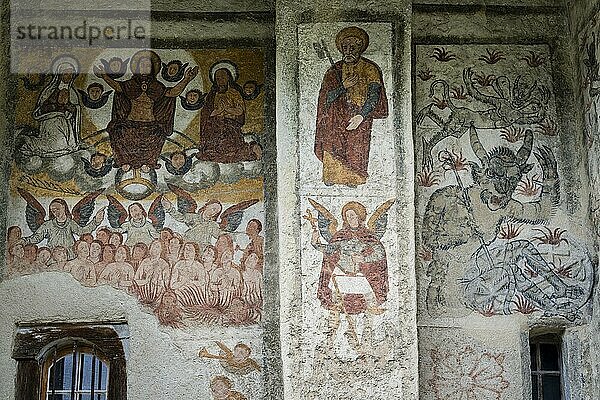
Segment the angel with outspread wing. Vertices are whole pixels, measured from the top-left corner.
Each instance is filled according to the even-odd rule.
[[[128,211],[114,196],[106,195],[109,202],[108,209],[108,218],[113,232],[126,233],[127,237],[125,244],[131,247],[138,243],[150,244],[155,239],[160,238],[160,231],[164,225],[165,214],[161,200],[162,195],[159,195],[152,203],[147,214],[144,208],[140,203],[135,202],[128,206]]]
[[[366,315],[363,340],[368,339],[372,329],[372,316],[382,314],[385,310],[380,306],[386,301],[389,288],[386,251],[380,240],[386,231],[388,212],[395,200],[389,200],[378,207],[365,226],[367,211],[364,205],[354,201],[346,203],[342,209],[342,227],[338,231],[338,222],[329,210],[314,200],[308,199],[319,215],[316,219],[308,209],[304,218],[310,221],[313,229],[311,243],[314,248],[324,254],[317,292],[317,296],[323,306],[330,311],[328,343],[332,349],[336,331],[340,324],[340,315],[345,313],[349,328],[346,334],[350,343],[357,351],[360,347],[353,315],[362,314]],[[321,236],[327,243],[321,243]]]
[[[197,203],[189,193],[182,189],[172,184],[168,184],[169,188],[177,197],[177,208],[173,207],[169,200],[163,197],[162,202],[164,209],[176,220],[186,224],[189,228],[184,234],[184,239],[187,241],[198,243],[202,252],[207,245],[211,244],[211,239],[216,238],[223,232],[234,232],[239,226],[243,218],[243,214],[246,209],[259,201],[255,199],[243,201],[226,209],[222,212],[222,204],[217,200],[209,200],[202,208],[197,209]]]
[[[100,189],[84,196],[73,208],[71,212],[65,200],[56,197],[50,202],[48,210],[48,220],[46,220],[46,212],[38,200],[26,190],[18,188],[18,192],[27,203],[25,212],[26,216],[26,221],[33,234],[22,239],[22,244],[36,244],[42,242],[45,238],[47,242],[46,246],[51,250],[62,245],[66,249],[70,260],[74,257],[73,246],[75,239],[75,235],[80,236],[86,233],[91,233],[100,225],[104,218],[104,208],[100,209],[90,222],[95,206],[95,200],[105,189]]]
[[[250,357],[251,353],[250,347],[242,343],[238,343],[232,350],[226,345],[218,340],[216,343],[220,350],[218,355],[209,353],[205,347],[201,349],[198,354],[201,357],[205,358],[218,359],[225,370],[231,373],[239,375],[245,375],[253,371],[261,372],[261,367],[255,360]]]

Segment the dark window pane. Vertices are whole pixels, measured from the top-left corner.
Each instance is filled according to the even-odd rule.
[[[538,378],[536,375],[532,375],[532,400],[539,400],[538,383]]]
[[[80,387],[82,390],[89,391],[91,388],[91,383],[92,361],[92,355],[86,354],[82,354],[80,359],[82,371],[81,369],[81,378]]]
[[[533,371],[537,371],[539,367],[538,368],[537,357],[537,344],[531,344],[530,346],[530,350],[531,370]]]
[[[540,344],[541,364],[541,370],[550,371],[559,371],[559,359],[558,346],[555,344]]]
[[[542,380],[543,400],[561,400],[560,376],[555,376],[546,375],[542,376]]]
[[[72,372],[72,356],[68,355],[56,361],[54,367],[51,366],[49,372],[49,380],[48,391],[52,393],[52,390],[71,390]],[[55,399],[59,400],[59,398]]]
[[[58,386],[57,385],[57,389],[61,388],[64,390],[69,390],[71,389],[72,381],[73,375],[72,377],[73,363],[73,357],[70,353],[70,355],[64,357],[62,360],[64,360],[63,383],[62,387]]]
[[[69,394],[55,394],[53,398],[51,394],[49,394],[48,397],[51,400],[71,400],[71,395]]]
[[[97,359],[96,372],[96,376],[94,385],[96,389],[105,390],[107,389],[108,377],[108,369],[106,364],[101,361],[102,360]]]
[[[72,399],[70,394],[71,388],[73,365],[73,358],[72,353],[59,359],[54,366],[49,366],[49,383],[45,400],[106,400],[106,392],[108,384],[108,366],[98,358],[89,353],[79,353],[77,357],[78,364],[77,369],[78,388],[74,389],[80,393]],[[91,396],[92,374],[92,362],[94,362],[94,388],[95,392],[93,397]],[[52,395],[53,384],[56,392],[54,398]],[[96,391],[105,392],[103,393],[97,393]]]

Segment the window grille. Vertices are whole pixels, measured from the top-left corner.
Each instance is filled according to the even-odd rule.
[[[17,373],[15,381],[15,400],[127,400],[126,350],[129,337],[128,326],[124,323],[107,323],[18,324],[15,336],[12,357],[17,363]]]
[[[530,345],[531,367],[532,393],[532,400],[563,400],[562,392],[561,353],[561,344],[560,335],[552,334],[530,338]]]
[[[82,347],[80,343],[75,341],[72,346],[59,348],[55,347],[47,354],[44,370],[45,376],[44,380],[45,388],[42,394],[42,400],[107,400],[108,384],[109,362],[94,348]]]

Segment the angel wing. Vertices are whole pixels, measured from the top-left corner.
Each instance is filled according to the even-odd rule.
[[[90,161],[83,157],[80,158],[83,164],[84,171],[90,176],[96,178],[101,178],[107,175],[111,170],[113,166],[113,158],[108,158],[104,165],[101,169],[97,170],[92,167]]]
[[[108,61],[104,59],[100,59],[100,61],[104,68],[106,72],[110,72],[110,66]]]
[[[329,242],[337,231],[338,222],[334,216],[325,207],[314,200],[308,198],[310,204],[316,209],[318,213],[318,217],[317,219],[319,231],[321,235],[325,240]]]
[[[253,368],[258,371],[260,372],[261,371],[261,367],[260,366],[254,359],[250,358],[249,357],[248,361],[252,367]]]
[[[87,225],[94,210],[95,206],[95,201],[98,196],[105,190],[105,188],[101,188],[97,190],[88,194],[84,197],[73,207],[72,212],[72,216],[74,221],[79,225],[83,227]]]
[[[123,75],[124,75],[127,69],[128,64],[130,60],[130,58],[128,58],[124,60],[123,59],[121,68],[119,72]]]
[[[396,200],[397,199],[390,199],[378,207],[368,221],[367,226],[375,235],[379,240],[384,234],[386,229],[388,218],[388,212],[391,207]]]
[[[196,111],[203,107],[205,103],[205,100],[207,96],[207,93],[205,93],[200,95],[198,101],[194,104],[192,105],[188,103],[186,98],[183,96],[179,96],[181,105],[185,110],[192,111]]]
[[[229,358],[233,357],[233,354],[231,350],[223,343],[219,341],[216,342],[217,345],[221,350],[227,358]]]
[[[153,201],[149,209],[148,214],[153,226],[158,230],[160,230],[163,228],[165,219],[165,213],[164,208],[161,201],[162,199],[162,193]]]
[[[234,232],[239,226],[243,218],[243,214],[244,210],[257,203],[258,201],[256,198],[251,200],[243,201],[226,209],[221,215],[220,220],[220,228],[225,231],[230,232]]]
[[[26,220],[28,226],[31,231],[35,233],[43,223],[46,217],[46,213],[43,207],[39,202],[32,194],[27,191],[23,189],[17,188],[17,190],[21,196],[26,202],[27,204],[25,212]]]
[[[196,212],[197,206],[196,202],[189,193],[177,186],[169,183],[167,183],[169,188],[177,197],[177,210],[182,213],[192,213]]]
[[[111,227],[116,228],[120,228],[122,224],[126,221],[127,216],[127,212],[123,205],[114,197],[110,195],[106,195],[107,199],[108,199],[109,203],[107,210],[109,223],[110,223]]]

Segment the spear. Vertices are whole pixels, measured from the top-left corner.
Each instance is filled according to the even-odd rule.
[[[461,190],[464,203],[471,218],[473,222],[475,233],[485,253],[490,266],[491,268],[494,264],[491,255],[482,234],[479,230],[474,222],[475,219],[472,204],[468,195],[468,192],[462,181],[454,164],[454,159],[451,153],[447,150],[443,150],[438,153],[438,160],[442,162],[443,164],[448,165],[453,172],[458,185]]]

